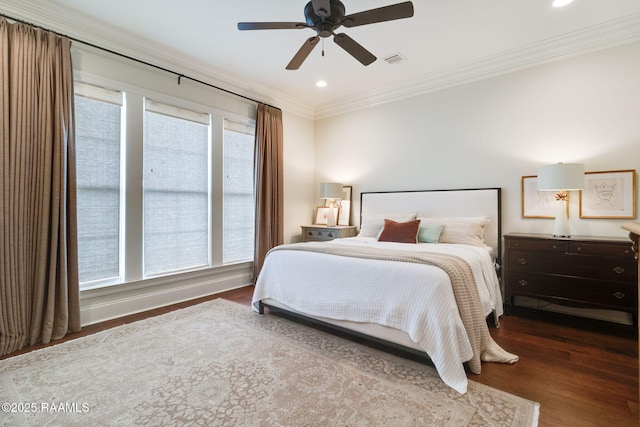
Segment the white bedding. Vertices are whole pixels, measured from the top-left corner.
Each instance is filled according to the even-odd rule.
[[[305,251],[281,250],[268,254],[256,285],[252,304],[257,311],[257,302],[264,299],[272,299],[298,311],[313,316],[354,322],[375,323],[400,330],[429,355],[444,382],[462,394],[466,392],[467,380],[463,364],[473,356],[470,343],[459,315],[449,276],[441,269],[430,265],[346,257]],[[456,255],[466,260],[472,269],[485,316],[494,310],[498,316],[503,313],[499,286],[489,249],[474,246],[447,244],[407,244],[388,242],[379,242],[374,238],[334,239],[330,244],[380,247],[390,251],[397,249],[405,251],[433,251]]]

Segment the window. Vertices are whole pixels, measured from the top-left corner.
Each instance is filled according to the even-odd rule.
[[[253,185],[254,123],[249,119],[192,104],[180,100],[157,102],[136,91],[118,92],[76,82],[76,120],[77,126],[79,259],[81,289],[138,281],[183,272],[249,261],[253,258],[253,232],[254,202]]]
[[[205,266],[209,265],[209,153],[209,116],[169,106],[146,100],[144,131],[143,160],[144,166],[143,179],[144,197],[143,201],[144,219],[144,272],[146,276],[167,272]]]
[[[246,125],[225,120],[223,153],[224,157],[223,167],[224,171],[223,190],[223,241],[223,263],[228,263],[249,260],[253,258],[254,241],[254,195],[253,176],[254,146],[254,129]]]
[[[123,97],[122,93],[76,83],[75,91],[76,131],[78,231],[79,275],[81,283],[89,283],[120,280],[121,275],[120,248],[120,225],[121,183],[120,163],[121,151],[121,121],[123,105]]]

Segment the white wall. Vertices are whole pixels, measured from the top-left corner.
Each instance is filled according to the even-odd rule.
[[[283,110],[284,142],[284,205],[285,243],[297,242],[301,240],[301,231],[300,226],[310,224],[313,218],[312,209],[316,207],[313,190],[315,179],[314,133],[315,129],[313,120],[307,119]]]
[[[354,186],[353,222],[358,223],[360,191],[503,187],[503,232],[525,232],[548,233],[552,231],[553,219],[521,219],[521,176],[536,175],[538,165],[563,161],[585,163],[587,171],[634,169],[640,171],[640,42],[576,57],[497,77],[321,120],[316,123],[316,183],[333,180]],[[579,219],[578,194],[571,194],[570,215],[572,234],[580,235],[627,236],[619,224],[630,220]]]

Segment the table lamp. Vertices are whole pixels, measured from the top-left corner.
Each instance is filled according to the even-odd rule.
[[[329,211],[327,221],[327,227],[333,227],[337,225],[337,221],[335,201],[343,198],[343,187],[341,183],[321,183],[320,192],[320,197],[326,200],[325,204],[329,207]]]
[[[584,165],[573,163],[559,163],[557,164],[545,165],[538,168],[537,186],[539,191],[556,191],[557,209],[553,232],[553,237],[570,237],[570,232],[567,211],[568,191],[582,189],[584,185]]]

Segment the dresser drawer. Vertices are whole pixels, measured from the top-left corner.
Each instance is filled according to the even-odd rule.
[[[637,266],[632,257],[628,258],[563,254],[547,252],[519,251],[515,250],[509,252],[507,261],[510,271],[519,272],[544,273],[567,276],[576,276],[585,278],[634,283],[637,279]]]
[[[619,309],[627,311],[637,312],[637,303],[638,293],[636,284],[614,283],[578,278],[550,276],[546,275],[525,273],[512,273],[506,284],[507,292],[511,294],[528,296],[545,299],[556,299],[561,303],[577,306],[587,306],[597,308]]]
[[[540,251],[565,252],[568,250],[568,242],[562,241],[558,241],[539,239],[534,240],[526,239],[519,239],[515,240],[509,239],[507,241],[508,249],[516,249]]]
[[[301,226],[302,230],[302,235],[303,241],[329,241],[338,238],[352,237],[356,235],[356,226],[339,226],[335,227],[315,226]]]
[[[569,252],[572,253],[590,255],[597,255],[618,257],[627,258],[635,262],[634,253],[630,244],[610,244],[596,243],[574,242],[569,242]]]
[[[307,230],[305,236],[307,240],[320,241],[325,241],[332,240],[339,237],[339,233],[334,230],[319,230]]]

